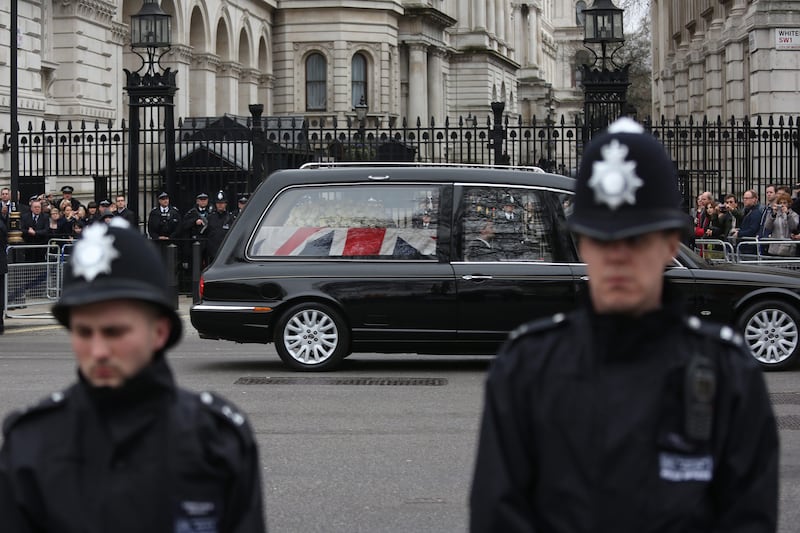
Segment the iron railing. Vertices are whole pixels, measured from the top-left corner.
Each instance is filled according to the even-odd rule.
[[[439,123],[370,117],[364,126],[353,119],[305,119],[301,117],[261,117],[258,106],[252,106],[252,117],[231,116],[179,120],[176,130],[176,179],[178,190],[173,202],[182,212],[191,207],[196,193],[225,190],[230,197],[251,191],[273,171],[282,168],[294,168],[311,161],[404,161],[489,164],[536,165],[548,171],[568,175],[576,173],[583,150],[585,128],[577,121],[532,118],[529,122],[503,116],[498,123],[491,114],[483,118],[468,116]],[[767,183],[790,184],[800,181],[800,122],[797,117],[758,118],[754,120],[665,119],[643,123],[663,144],[675,162],[686,208],[693,206],[697,193],[708,190],[718,197],[728,192],[740,197],[747,188],[762,192]],[[97,122],[30,124],[19,135],[20,198],[43,192],[47,178],[58,177],[58,183],[75,184],[75,180],[93,179],[95,200],[129,191],[128,161],[128,129],[124,121],[119,125]],[[145,221],[159,191],[165,187],[165,132],[156,119],[141,126],[139,148],[139,219]],[[11,148],[6,134],[4,150]],[[637,169],[645,177],[648,169]]]

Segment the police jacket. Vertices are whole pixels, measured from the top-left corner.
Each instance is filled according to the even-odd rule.
[[[778,445],[776,424],[760,369],[730,328],[702,324],[697,318],[686,318],[671,306],[638,318],[627,316],[599,316],[586,309],[527,326],[515,332],[495,360],[487,377],[485,403],[470,504],[472,532],[541,532],[554,533],[611,532],[775,532],[777,519]],[[699,358],[716,378],[710,401],[699,401],[692,393],[698,372],[687,372]],[[708,422],[708,438],[698,437],[696,427]]]
[[[208,216],[211,211],[209,207],[202,208],[198,205],[196,205],[185,214],[181,223],[181,227],[184,237],[188,237],[197,240],[206,238]],[[203,221],[202,225],[197,224],[198,219]]]
[[[147,229],[149,237],[154,240],[158,240],[160,236],[175,239],[180,228],[180,215],[178,209],[170,205],[164,213],[159,205],[151,210],[148,216]]]
[[[210,212],[207,218],[208,226],[206,233],[208,241],[207,246],[207,254],[210,262],[215,257],[224,238],[236,218],[232,213],[226,211],[220,212],[215,209]]]
[[[235,407],[207,392],[199,395],[178,388],[162,355],[156,361],[119,389],[90,387],[83,379],[62,393],[57,393],[27,411],[9,416],[4,425],[4,441],[0,457],[0,514],[2,531],[12,533],[118,533],[167,532],[256,533],[264,531],[257,448],[248,424]]]

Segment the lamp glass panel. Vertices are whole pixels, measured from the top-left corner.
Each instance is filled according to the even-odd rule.
[[[584,35],[585,39],[594,39],[597,37],[595,33],[595,15],[590,12],[589,13],[585,20],[586,21],[584,29]]]
[[[617,39],[624,39],[623,28],[623,14],[620,12],[614,14],[613,26],[614,28],[614,37]]]

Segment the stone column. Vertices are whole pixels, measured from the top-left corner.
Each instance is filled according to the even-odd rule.
[[[215,116],[227,113],[236,113],[238,110],[238,87],[241,68],[238,62],[227,61],[222,63],[218,66],[216,80],[216,111]]]
[[[263,103],[258,100],[258,86],[259,70],[251,68],[241,69],[238,88],[238,114],[244,116],[250,116],[249,105],[252,104]]]
[[[497,40],[504,46],[506,45],[506,19],[508,11],[507,6],[507,0],[495,0],[496,4],[495,5],[496,13],[495,18]]]
[[[214,116],[215,112],[216,96],[216,72],[219,59],[215,54],[203,53],[193,54],[190,72],[190,105],[190,115],[194,117],[203,117]]]
[[[486,29],[489,34],[496,36],[496,17],[495,0],[486,0]]]
[[[487,16],[486,7],[487,9],[486,2],[488,0],[472,0],[473,4],[473,13],[474,15],[472,29],[474,30],[483,29],[487,28],[486,14]]]
[[[538,57],[538,49],[536,45],[539,34],[538,29],[538,10],[535,4],[529,3],[528,33],[529,37],[528,42],[528,59],[527,64],[530,66],[540,66],[540,61]]]
[[[427,124],[428,120],[427,95],[428,87],[427,50],[428,46],[423,43],[409,43],[409,70],[408,74],[409,84],[408,120],[410,125],[416,125],[417,116],[421,119],[423,124]]]
[[[258,79],[258,94],[257,98],[258,102],[264,105],[264,115],[271,115],[273,112],[273,99],[274,77],[272,74],[262,74]]]
[[[428,85],[428,102],[429,114],[433,116],[437,126],[442,126],[444,119],[444,58],[446,55],[446,51],[440,48],[432,47],[430,51],[428,67],[429,84]]]
[[[166,58],[165,63],[178,73],[176,77],[176,82],[179,90],[176,92],[174,100],[175,106],[175,119],[189,116],[191,93],[190,75],[192,56],[192,48],[186,45],[174,44],[171,48],[169,54]]]

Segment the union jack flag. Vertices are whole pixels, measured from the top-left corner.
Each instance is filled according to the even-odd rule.
[[[422,256],[433,256],[436,252],[436,229],[360,228],[280,227],[262,227],[253,250],[256,255],[277,257],[294,256],[319,257],[326,256],[385,256],[399,258],[414,258]]]

